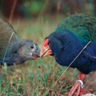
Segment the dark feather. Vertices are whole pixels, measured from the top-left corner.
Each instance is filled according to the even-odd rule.
[[[82,14],[77,14],[70,16],[66,18],[60,23],[56,29],[57,30],[69,30],[69,31],[74,33],[74,34],[78,36],[78,39],[80,39],[82,43],[88,42],[90,40],[94,40],[95,42],[96,38],[96,17],[88,15]]]
[[[96,70],[96,58],[94,58],[92,57],[96,57],[96,40],[95,42],[96,36],[96,18],[93,16],[86,15],[80,14],[75,14],[77,15],[73,15],[66,18],[59,24],[55,32],[54,32],[48,36],[50,42],[51,40],[52,44],[53,45],[49,45],[52,51],[54,56],[55,56],[56,61],[60,64],[64,66],[69,66],[69,65],[72,61],[82,49],[91,39],[92,41],[92,43],[88,45],[88,46],[80,55],[71,66],[71,67],[79,69],[80,71],[86,74],[87,74],[92,71]]]
[[[30,40],[22,40],[19,38],[11,25],[5,21],[1,19],[0,20],[0,63],[6,62],[8,65],[12,65],[14,63],[19,64],[23,63],[27,60],[34,59],[40,56],[39,55],[40,50],[37,44],[34,42]]]

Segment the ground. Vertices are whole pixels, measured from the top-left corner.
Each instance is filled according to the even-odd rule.
[[[77,71],[76,69],[71,69],[67,70],[67,71],[61,79],[60,77],[60,79],[54,87],[54,85],[55,83],[66,68],[66,67],[61,66],[58,64],[56,62],[54,58],[50,56],[43,59],[38,58],[37,60],[32,60],[28,61],[21,65],[16,65],[9,67],[5,64],[1,71],[0,76],[0,96],[46,96],[49,94],[53,94],[53,96],[68,96],[66,95],[72,86],[76,79]],[[39,18],[35,20],[33,19],[29,19],[27,20],[23,19],[19,19],[13,20],[12,24],[13,26],[20,38],[25,39],[29,39],[34,41],[38,43],[38,44],[40,48],[42,44],[45,37],[49,34],[54,31],[58,23],[59,21],[60,23],[60,19],[62,20],[63,17],[57,20],[53,18]]]

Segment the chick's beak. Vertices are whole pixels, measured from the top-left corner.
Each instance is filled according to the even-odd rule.
[[[40,57],[45,57],[52,54],[52,51],[48,45],[46,46],[43,45],[41,48],[40,53]]]

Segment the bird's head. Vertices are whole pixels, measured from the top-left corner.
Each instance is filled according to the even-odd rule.
[[[23,41],[24,43],[21,45],[21,48],[19,49],[19,54],[20,54],[20,56],[21,56],[27,59],[35,59],[38,58],[40,56],[40,50],[37,44],[34,42],[30,40],[25,40]],[[25,41],[25,42],[24,41]]]
[[[55,56],[60,54],[61,53],[64,46],[63,45],[61,41],[58,37],[57,35],[55,38],[54,34],[49,35],[46,39],[45,39],[43,44],[41,48],[40,55],[40,57],[45,57],[49,55]]]
[[[21,63],[27,60],[32,60],[38,58],[40,55],[40,50],[37,44],[34,42],[30,40],[22,40],[18,42],[15,42],[17,43],[13,45],[11,55],[12,53],[11,58],[13,59],[14,57],[14,62],[17,63]]]
[[[40,57],[45,57],[52,54],[52,50],[50,49],[49,42],[50,42],[48,38],[47,37],[44,41],[44,43],[42,47],[41,46]]]

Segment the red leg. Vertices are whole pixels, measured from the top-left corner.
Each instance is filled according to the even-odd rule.
[[[87,75],[80,72],[80,80],[84,81],[84,80],[86,76]]]
[[[86,92],[84,88],[82,87],[84,87],[83,82],[86,76],[87,75],[80,72],[80,80],[79,80],[74,84],[69,93],[68,96],[74,96],[72,95],[76,96],[80,96],[80,95],[88,93],[89,92]]]

